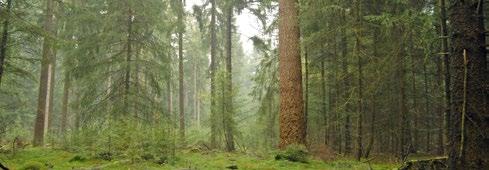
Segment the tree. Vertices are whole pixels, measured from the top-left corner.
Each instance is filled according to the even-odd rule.
[[[226,73],[226,83],[227,87],[223,87],[227,89],[225,93],[226,93],[225,105],[226,109],[224,115],[224,127],[226,143],[226,151],[234,151],[235,149],[234,143],[233,128],[234,121],[233,118],[234,113],[233,102],[233,93],[232,60],[232,44],[233,38],[232,40],[233,34],[232,30],[233,28],[233,20],[234,4],[232,1],[228,1],[227,5],[226,20]]]
[[[5,59],[6,57],[8,40],[9,36],[9,30],[10,18],[10,14],[12,10],[12,0],[7,0],[6,5],[7,15],[3,23],[3,27],[2,38],[0,44],[0,85],[4,72]]]
[[[280,98],[280,142],[279,147],[284,148],[293,144],[305,144],[306,131],[305,116],[303,112],[302,85],[302,80],[300,52],[299,39],[300,35],[298,13],[299,15],[298,0],[279,0],[279,54]]]
[[[38,101],[38,107],[35,125],[34,130],[34,139],[33,146],[42,146],[44,143],[44,139],[48,126],[49,115],[51,114],[52,102],[53,95],[52,94],[54,76],[55,52],[54,44],[54,40],[53,36],[55,35],[54,20],[54,0],[46,0],[47,5],[44,12],[45,16],[44,21],[44,30],[48,33],[44,38],[42,57],[41,64],[41,71],[39,92]]]
[[[216,4],[215,0],[211,0],[211,13],[210,34],[211,40],[210,53],[211,57],[210,66],[210,84],[211,102],[210,109],[211,113],[210,117],[211,121],[211,137],[210,139],[211,147],[214,148],[218,145],[216,140],[217,136],[217,126],[216,93],[216,58],[217,43],[216,26],[216,14],[217,16]]]
[[[449,169],[483,169],[489,167],[489,149],[488,145],[489,137],[489,123],[488,119],[489,115],[487,92],[488,76],[486,51],[485,46],[485,36],[483,12],[483,1],[473,0],[466,1],[456,0],[451,1],[449,18],[452,28],[451,38],[450,67],[453,71],[453,82],[452,86],[453,92],[453,102],[451,106],[453,109],[451,116],[451,130],[450,143],[451,149],[449,153]]]

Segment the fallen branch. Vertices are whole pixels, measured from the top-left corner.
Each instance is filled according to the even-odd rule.
[[[0,164],[0,168],[3,170],[9,170],[9,168],[8,168],[1,163]]]
[[[404,162],[404,164],[398,169],[401,170],[415,170],[422,169],[427,170],[446,169],[447,167],[446,163],[448,159],[447,157],[439,157],[435,158],[427,159],[416,160],[412,160]]]

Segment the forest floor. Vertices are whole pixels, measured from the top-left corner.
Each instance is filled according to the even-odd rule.
[[[42,170],[53,169],[58,169],[62,170],[69,169],[88,169],[137,169],[135,170],[143,169],[147,170],[158,169],[167,170],[220,169],[230,169],[226,167],[233,166],[239,169],[274,170],[305,170],[309,169],[330,170],[345,170],[350,169],[361,170],[365,169],[386,170],[395,169],[398,165],[390,163],[371,163],[373,164],[346,160],[338,160],[330,162],[326,162],[318,160],[310,160],[309,163],[302,163],[286,161],[278,161],[274,159],[274,155],[270,154],[266,156],[253,156],[249,154],[241,153],[229,153],[215,152],[203,153],[183,152],[178,154],[176,159],[170,163],[161,165],[151,161],[142,161],[144,160],[132,161],[123,159],[119,160],[106,161],[94,158],[86,158],[77,154],[55,149],[35,148],[29,148],[17,152],[14,157],[12,154],[4,154],[0,153],[0,161],[6,166],[14,170],[29,169],[38,169]]]

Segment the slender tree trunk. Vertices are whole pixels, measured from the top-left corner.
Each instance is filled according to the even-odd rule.
[[[427,123],[427,128],[426,126],[427,132],[427,139],[426,150],[429,154],[431,151],[431,138],[432,134],[431,132],[433,128],[432,124],[433,122],[433,118],[432,113],[430,109],[429,90],[428,92],[429,85],[427,67],[427,63],[423,63],[423,68],[424,86],[424,92],[425,108],[425,114],[427,115],[431,115],[426,119]]]
[[[324,136],[324,144],[327,145],[329,140],[328,137],[328,116],[326,112],[326,100],[327,96],[326,91],[326,85],[325,62],[323,59],[321,62],[321,92],[322,96],[321,98],[322,102],[321,103],[322,107],[321,108],[321,112],[323,116]]]
[[[127,40],[126,63],[126,67],[124,81],[124,91],[124,110],[128,115],[129,113],[129,104],[130,84],[131,67],[132,49],[132,39],[133,19],[133,12],[131,8],[130,8],[128,12],[127,25],[127,34],[128,32]]]
[[[211,107],[210,109],[211,113],[210,117],[211,123],[211,136],[210,140],[211,146],[212,148],[216,148],[217,144],[216,138],[217,134],[217,129],[216,96],[215,78],[216,68],[216,50],[217,46],[216,41],[216,5],[215,0],[210,0],[211,4],[211,22],[210,26],[211,42],[211,50],[210,48],[211,54],[210,68],[211,90]]]
[[[412,122],[414,126],[413,128],[410,128],[413,133],[413,149],[416,150],[418,149],[419,141],[419,130],[418,132],[419,124],[418,126],[419,117],[418,119],[419,110],[417,98],[416,76],[416,72],[417,68],[416,67],[418,63],[416,60],[416,54],[413,48],[413,43],[414,43],[412,39],[413,35],[411,34],[410,33],[409,44],[409,53],[411,57],[411,68],[412,82],[411,80],[412,86],[412,99],[413,103],[412,108]],[[428,114],[427,111],[426,114]]]
[[[309,105],[309,60],[307,48],[306,46],[304,49],[304,90],[303,95],[304,101],[303,99],[304,104],[305,126],[306,124],[306,145],[308,141],[312,140],[313,139],[308,139],[309,135],[307,135],[307,134],[309,131],[310,130],[307,125],[309,120],[309,109],[308,111]]]
[[[193,84],[194,82],[193,90],[194,94],[193,99],[193,104],[194,120],[198,128],[199,127],[200,129],[199,111],[198,106],[199,101],[198,97],[199,99],[198,93],[199,95],[198,86],[198,82],[197,77],[198,71],[197,60],[195,56],[194,57],[193,74]]]
[[[345,144],[344,149],[344,153],[347,155],[351,154],[352,150],[352,145],[351,141],[352,137],[351,126],[352,122],[351,121],[351,104],[349,100],[350,74],[348,70],[348,61],[349,63],[348,56],[348,43],[346,31],[343,28],[342,32],[342,36],[340,44],[341,44],[342,56],[342,73],[344,78],[343,81],[343,86],[342,90],[343,94],[343,100],[345,103],[345,108],[344,110],[346,114],[345,118],[344,131],[344,141]],[[343,13],[342,18],[341,16],[342,21],[346,22],[346,14]]]
[[[451,150],[449,154],[449,165],[450,169],[486,169],[489,165],[489,125],[489,112],[486,89],[488,83],[487,76],[488,72],[487,67],[487,56],[486,56],[483,13],[483,1],[475,0],[453,0],[450,7],[451,11],[449,17],[453,30],[451,38],[452,43],[450,57],[451,61],[450,69],[453,69],[453,98],[451,120],[452,133],[450,142]]]
[[[363,118],[364,114],[363,107],[363,80],[362,82],[363,76],[362,60],[361,51],[361,46],[360,37],[361,32],[357,31],[355,34],[355,56],[357,57],[358,77],[358,98],[359,96],[357,110],[358,111],[357,128],[357,153],[356,158],[359,162],[361,158],[363,153],[363,143],[362,145],[363,137]],[[359,31],[362,26],[361,19],[362,16],[360,0],[356,0],[356,4],[355,2],[356,8],[356,26]]]
[[[446,128],[445,121],[446,121],[445,117],[445,113],[443,109],[444,107],[443,103],[441,103],[444,99],[442,95],[438,95],[437,98],[438,100],[436,108],[436,112],[438,116],[438,121],[437,121],[439,125],[438,128],[437,149],[438,147],[437,153],[438,155],[442,155],[446,152],[444,152],[445,146],[445,138],[444,140]],[[442,62],[441,58],[436,57],[436,70],[437,68],[436,75],[436,85],[438,88],[443,87],[443,77]]]
[[[451,82],[451,72],[449,68],[450,64],[450,62],[448,52],[448,37],[447,16],[446,11],[445,0],[439,0],[440,11],[441,33],[442,40],[441,47],[441,52],[443,57],[443,61],[445,68],[444,74],[445,80],[444,84],[445,92],[445,106],[444,121],[443,119],[444,124],[445,136],[445,140],[444,145],[448,141],[451,136],[451,132],[450,127],[451,122],[450,118],[452,113],[451,96],[451,86],[450,88]],[[445,150],[445,154],[449,152],[447,146],[447,150]]]
[[[68,120],[69,105],[69,101],[71,85],[71,81],[70,74],[67,69],[66,71],[65,69],[64,87],[63,92],[62,106],[61,125],[61,132],[64,138],[66,136]]]
[[[4,68],[6,56],[8,40],[9,36],[8,30],[9,32],[10,16],[12,8],[12,0],[7,0],[6,8],[7,12],[6,11],[7,15],[5,18],[3,25],[3,29],[2,38],[0,44],[0,83],[1,85],[3,75],[4,73]]]
[[[178,66],[179,74],[179,119],[180,125],[179,132],[181,143],[185,144],[185,112],[184,108],[185,100],[184,77],[183,58],[183,38],[184,26],[183,15],[184,11],[183,6],[183,0],[179,0],[179,5],[178,20],[179,24],[178,33],[178,52],[179,62]]]
[[[44,39],[42,56],[41,65],[41,71],[39,92],[38,105],[36,120],[34,130],[34,137],[33,146],[44,146],[44,138],[46,134],[50,112],[49,108],[52,103],[50,103],[52,96],[51,92],[52,84],[52,78],[51,78],[54,67],[53,63],[55,59],[54,52],[54,39],[46,36]],[[54,4],[53,0],[46,0],[47,6],[46,6],[44,22],[44,30],[51,35],[55,35],[54,20]]]
[[[400,128],[399,148],[400,158],[404,159],[409,153],[411,147],[410,144],[410,140],[411,138],[409,128],[409,118],[406,103],[405,80],[405,76],[406,72],[404,66],[404,56],[405,58],[404,44],[403,42],[399,42],[398,52],[397,56],[397,64],[398,62],[397,71],[397,75],[396,75],[398,83],[398,88],[399,92],[398,101],[400,120],[401,127]],[[393,37],[397,39],[403,36],[401,35],[402,29],[398,28],[394,30],[397,31]]]
[[[226,51],[227,55],[226,60],[226,72],[227,84],[226,82],[227,87],[226,96],[227,96],[225,100],[226,104],[225,120],[224,122],[226,145],[226,150],[230,152],[235,150],[234,138],[233,133],[233,126],[234,122],[233,117],[234,113],[233,102],[233,93],[232,70],[232,31],[233,27],[232,23],[233,17],[233,5],[231,2],[228,6],[226,26],[227,27],[226,34],[227,44]]]
[[[304,113],[302,86],[301,62],[299,40],[300,34],[298,12],[299,14],[298,1],[296,0],[279,0],[279,55],[280,97],[280,143],[279,148],[285,149],[284,148],[292,144],[306,144],[306,119]]]

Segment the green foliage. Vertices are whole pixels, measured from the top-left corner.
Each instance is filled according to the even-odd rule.
[[[83,156],[79,155],[75,155],[72,159],[69,160],[69,162],[83,162],[87,160],[88,159]]]
[[[36,162],[34,162],[30,161],[32,162],[28,162],[21,168],[19,169],[24,170],[47,170],[47,166],[46,168],[42,163]]]
[[[51,165],[55,169],[89,168],[90,169],[100,166],[106,166],[102,169],[139,169],[144,166],[147,169],[161,169],[166,170],[186,168],[211,169],[223,169],[231,165],[235,165],[240,169],[273,169],[282,170],[327,169],[343,170],[352,169],[370,169],[368,164],[352,161],[344,160],[340,160],[332,162],[324,162],[312,159],[306,164],[297,162],[283,161],[277,161],[273,159],[273,155],[269,154],[259,155],[253,155],[245,153],[223,153],[219,152],[199,153],[183,152],[178,154],[178,159],[174,159],[173,163],[169,164],[167,158],[156,158],[156,160],[139,160],[131,162],[122,161],[123,159],[108,161],[99,160],[94,158],[89,158],[85,161],[69,161],[81,154],[73,153],[58,150],[46,149],[28,149],[21,151],[18,155],[13,158],[0,156],[7,166],[13,169],[21,169],[30,165],[30,167],[37,167],[41,170],[47,169],[46,164]],[[379,164],[375,163],[370,166],[374,169],[387,170],[397,167],[397,165],[391,164]]]
[[[309,154],[306,147],[301,145],[290,145],[283,151],[280,152],[276,154],[275,159],[276,160],[287,160],[293,162],[308,163],[309,161]]]

